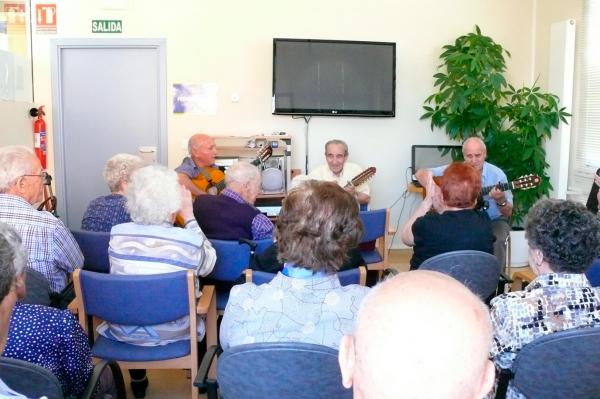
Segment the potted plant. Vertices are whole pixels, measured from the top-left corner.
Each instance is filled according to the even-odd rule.
[[[535,174],[541,178],[541,183],[534,189],[514,192],[512,225],[521,225],[527,212],[536,200],[549,194],[551,186],[546,170],[548,166],[544,146],[545,140],[551,137],[551,130],[559,125],[560,121],[567,123],[566,117],[571,116],[560,106],[557,95],[542,92],[535,82],[533,87],[516,88],[507,83],[503,75],[506,70],[505,55],[510,57],[510,53],[489,37],[483,35],[477,25],[474,32],[461,36],[452,44],[444,46],[438,72],[434,75],[436,91],[426,99],[423,107],[425,112],[420,119],[431,119],[431,128],[443,128],[451,139],[461,141],[476,135],[480,136],[486,144],[488,152],[488,161],[503,169],[510,181],[527,174]]]

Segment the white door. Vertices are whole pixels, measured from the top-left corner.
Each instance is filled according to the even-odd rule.
[[[56,184],[59,217],[72,229],[80,229],[83,214],[90,200],[109,191],[103,181],[102,170],[107,159],[117,153],[144,154],[156,148],[156,162],[166,165],[167,158],[166,97],[166,71],[165,50],[166,44],[164,39],[54,39],[52,43],[52,78],[53,124]]]

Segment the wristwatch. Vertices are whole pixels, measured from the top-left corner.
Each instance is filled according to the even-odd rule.
[[[507,205],[507,201],[505,200],[501,203],[497,203],[497,206],[501,208]]]

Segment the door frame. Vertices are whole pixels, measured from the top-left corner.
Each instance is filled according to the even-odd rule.
[[[58,202],[57,211],[67,226],[69,223],[66,210],[68,206],[67,201],[66,173],[64,164],[65,144],[63,132],[63,100],[61,88],[63,83],[62,70],[62,50],[67,49],[129,48],[156,49],[158,72],[157,82],[159,99],[157,112],[158,118],[158,129],[159,136],[157,152],[157,163],[167,165],[168,144],[167,129],[167,88],[166,65],[166,39],[156,38],[141,38],[137,39],[123,38],[62,38],[50,40],[51,62],[52,114],[54,158],[55,185]]]

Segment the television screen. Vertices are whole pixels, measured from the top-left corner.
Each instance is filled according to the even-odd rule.
[[[395,113],[395,43],[387,42],[371,42],[275,38],[273,42],[273,114],[295,115],[360,116],[382,116],[393,117]]]
[[[412,145],[411,167],[413,176],[412,179],[414,183],[417,178],[413,175],[420,169],[432,168],[448,164],[457,161],[463,161],[462,150],[462,146],[458,145]]]

